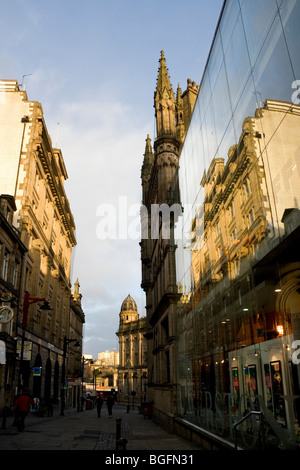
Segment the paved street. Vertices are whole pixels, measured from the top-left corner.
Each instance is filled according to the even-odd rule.
[[[13,423],[13,417],[7,418],[6,429],[0,430],[0,450],[14,451],[19,450],[62,450],[66,451],[75,450],[87,451],[94,450],[111,451],[116,449],[116,439],[117,423],[116,418],[121,417],[121,437],[127,440],[126,451],[150,450],[154,451],[158,450],[171,451],[194,451],[199,450],[198,446],[173,434],[169,434],[153,423],[152,419],[145,418],[138,411],[137,407],[128,413],[125,405],[116,404],[113,409],[113,417],[109,418],[106,405],[104,403],[100,419],[95,409],[79,412],[66,410],[64,416],[60,416],[60,410],[57,406],[54,410],[53,417],[38,417],[31,413],[26,419],[24,432],[18,432]]]

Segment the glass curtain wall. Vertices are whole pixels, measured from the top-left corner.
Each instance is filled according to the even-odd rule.
[[[300,188],[300,75],[299,44],[300,2],[296,0],[226,0],[204,73],[189,130],[182,150],[178,175],[183,214],[176,227],[176,271],[178,288],[182,295],[177,309],[178,327],[178,415],[196,425],[233,441],[235,437],[235,423],[252,411],[263,412],[265,432],[261,433],[261,414],[251,414],[237,429],[238,442],[247,449],[268,446],[288,448],[298,443],[300,418],[299,399],[299,373],[297,349],[300,338],[299,314],[300,310],[299,218]]]

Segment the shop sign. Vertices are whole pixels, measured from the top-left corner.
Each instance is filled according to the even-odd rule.
[[[3,323],[7,323],[11,321],[13,317],[14,313],[12,309],[10,307],[6,306],[1,306],[0,309],[0,324]]]
[[[40,377],[42,372],[42,367],[34,367],[33,370],[33,376],[36,377]]]
[[[23,360],[31,360],[32,344],[32,342],[28,341],[24,341],[23,356]],[[22,340],[20,339],[18,339],[17,344],[17,353],[19,356],[19,358],[21,358],[22,344]]]

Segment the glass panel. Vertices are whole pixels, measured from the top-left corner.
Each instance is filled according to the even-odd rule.
[[[239,16],[225,56],[225,61],[232,107],[234,109],[239,98],[243,90],[250,73],[250,66],[248,54],[241,17]]]
[[[205,135],[206,148],[205,151],[207,157],[206,164],[210,164],[209,163],[214,156],[217,150],[216,134],[215,130],[215,126],[213,112],[213,106],[211,101],[208,107],[204,118],[203,127]]]
[[[258,418],[250,419],[239,427],[239,442],[244,448],[259,449],[262,445],[273,450],[294,444],[294,422],[300,415],[300,409],[293,400],[299,393],[299,378],[293,366],[290,346],[298,333],[294,322],[299,310],[300,295],[298,291],[298,263],[294,265],[300,222],[299,210],[300,146],[299,127],[300,107],[291,106],[292,61],[294,70],[298,70],[299,59],[291,43],[297,30],[293,15],[298,16],[299,8],[294,1],[281,0],[281,16],[274,16],[275,2],[268,0],[263,3],[256,0],[227,1],[220,27],[226,48],[225,68],[220,67],[222,54],[218,34],[214,45],[220,49],[212,51],[198,100],[202,121],[198,112],[194,114],[193,131],[186,140],[181,157],[180,180],[183,204],[187,203],[182,219],[181,237],[177,236],[176,271],[182,297],[177,306],[178,339],[177,344],[179,394],[178,401],[178,415],[232,442],[234,423],[251,410],[263,410],[265,417],[271,416],[262,443]],[[244,31],[237,5],[241,5],[246,28],[249,52],[255,64],[252,74]],[[277,379],[281,380],[280,393],[289,399],[276,397]],[[288,432],[278,435],[274,420]],[[230,93],[226,93],[225,70],[228,74]],[[207,76],[208,71],[214,86],[211,93]],[[287,44],[284,39],[282,25],[286,32]]]
[[[226,53],[227,48],[231,39],[240,10],[239,3],[237,0],[228,0],[225,5],[220,26],[220,32],[222,40],[223,50]]]
[[[300,66],[299,55],[300,33],[299,25],[300,23],[300,2],[296,0],[283,0],[281,4],[280,13],[282,21],[284,32],[286,38],[288,49],[294,72],[294,77],[296,80],[300,80]]]
[[[245,118],[255,115],[256,108],[263,106],[262,99],[261,95],[255,93],[253,80],[251,75],[248,80],[241,96],[239,100],[236,108],[234,114],[234,119],[235,133],[237,142],[242,131],[242,126]]]
[[[200,87],[198,99],[200,107],[201,116],[204,116],[206,112],[209,101],[210,101],[211,93],[209,78],[210,77],[206,74],[205,74],[202,80]]]
[[[223,64],[223,55],[219,30],[216,34],[215,40],[214,42],[214,46],[211,52],[210,59],[207,65],[207,70],[205,72],[209,74],[210,84],[211,90],[213,90],[215,86],[217,80],[219,80],[219,76],[220,70]]]
[[[218,157],[223,158],[225,162],[227,160],[228,152],[231,146],[236,144],[237,140],[236,140],[234,128],[233,123],[232,119],[229,123],[225,133],[219,145],[218,152]]]
[[[278,15],[273,23],[273,24],[256,63],[253,71],[256,91],[259,93],[263,101],[268,98],[286,101],[291,101],[291,85],[294,79],[292,70],[285,41],[282,35],[282,29]]]
[[[277,11],[276,0],[254,0],[250,2],[248,1],[243,2],[241,9],[241,13],[243,21],[250,60],[250,61],[253,66],[255,62],[264,42],[268,32],[270,29]]]
[[[232,114],[229,97],[227,81],[224,64],[221,69],[214,89],[212,93],[212,101],[214,109],[216,136],[216,140],[219,146],[222,140],[227,128],[229,122],[231,118]]]

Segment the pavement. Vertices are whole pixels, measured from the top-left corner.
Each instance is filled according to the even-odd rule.
[[[7,417],[5,428],[0,430],[0,451],[10,451],[17,457],[16,451],[71,451],[102,451],[106,455],[113,455],[118,450],[117,455],[127,455],[131,452],[142,451],[156,454],[164,451],[171,455],[178,453],[196,453],[201,450],[199,446],[174,434],[169,434],[153,422],[151,418],[144,417],[136,407],[128,412],[126,405],[115,404],[113,408],[113,416],[109,417],[105,403],[102,408],[101,416],[98,418],[96,409],[78,411],[65,409],[64,416],[61,416],[59,407],[54,407],[53,417],[39,417],[32,413],[27,416],[25,422],[25,430],[21,433],[13,424],[14,416]],[[117,446],[117,436],[128,441],[122,446]]]

